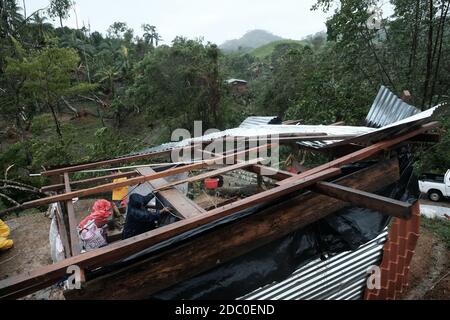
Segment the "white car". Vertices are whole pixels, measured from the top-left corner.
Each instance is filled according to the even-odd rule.
[[[419,180],[419,188],[421,192],[427,194],[430,200],[435,201],[435,202],[440,201],[443,197],[450,198],[450,170],[448,170],[445,176],[433,175],[426,175],[423,179]]]

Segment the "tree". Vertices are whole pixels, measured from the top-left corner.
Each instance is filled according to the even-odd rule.
[[[115,22],[108,28],[107,32],[109,37],[115,39],[123,39],[126,33],[132,33],[133,31],[130,27],[129,29],[127,23],[123,22]]]
[[[332,17],[327,21],[328,39],[334,41],[342,52],[349,68],[353,68],[356,74],[357,68],[369,79],[375,79],[375,85],[384,84],[388,86],[399,94],[402,90],[407,89],[413,93],[413,104],[426,109],[437,103],[449,88],[443,80],[446,76],[445,70],[449,67],[447,59],[443,59],[443,55],[450,49],[448,42],[443,40],[450,36],[448,25],[448,16],[450,4],[450,0],[391,0],[395,12],[391,19],[382,19],[379,23],[379,27],[374,27],[367,23],[373,12],[372,8],[378,6],[380,1],[370,0],[344,0],[340,1],[328,0],[318,0],[315,9],[321,7],[327,12],[332,4],[338,4],[338,8]]]
[[[162,39],[156,30],[156,27],[152,25],[148,24],[144,24],[143,23],[142,28],[144,32],[143,36],[145,41],[147,44],[151,44],[152,48],[155,45],[157,47],[159,43]]]
[[[204,44],[200,41],[189,40],[179,37],[173,41],[172,47],[161,46],[150,52],[136,67],[136,76],[134,82],[127,92],[129,106],[138,106],[146,111],[147,115],[154,121],[162,118],[170,126],[178,127],[182,125],[188,128],[192,127],[194,120],[202,120],[205,127],[220,127],[222,114],[221,109],[221,85],[222,81],[218,70],[219,52],[217,46],[210,44]]]
[[[120,73],[119,72],[114,66],[106,66],[106,67],[100,70],[96,75],[97,78],[99,83],[103,83],[106,82],[108,86],[109,93],[110,93],[112,98],[116,97],[115,96],[115,87],[114,82],[118,77]]]
[[[70,15],[69,13],[71,8],[75,5],[75,2],[71,0],[51,0],[50,6],[48,10],[48,13],[51,18],[55,18],[58,17],[60,21],[60,25],[62,29],[63,27],[63,20],[67,19]]]
[[[24,31],[21,39],[28,44],[35,48],[41,48],[51,44],[55,39],[55,34],[53,24],[47,22],[48,18],[38,12],[37,11],[34,15],[29,18],[29,21],[24,28]]]
[[[55,124],[57,133],[62,142],[62,133],[56,111],[58,103],[62,96],[70,96],[91,90],[95,87],[85,83],[73,84],[71,80],[73,72],[77,67],[80,59],[75,50],[62,48],[46,48],[45,50],[32,52],[29,56],[23,59],[17,59],[9,58],[6,73],[11,77],[20,77],[24,79],[21,94],[23,96],[32,96],[40,103],[46,106],[51,113]]]
[[[18,26],[23,22],[23,17],[17,4],[15,0],[0,0],[0,39],[5,39],[11,36],[14,36]]]

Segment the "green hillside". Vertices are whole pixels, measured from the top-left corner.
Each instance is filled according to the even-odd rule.
[[[293,45],[294,49],[298,46],[299,49],[305,45],[305,41],[291,40],[282,40],[278,41],[275,41],[255,49],[248,53],[258,58],[264,58],[270,56],[278,45],[284,44],[288,44]]]

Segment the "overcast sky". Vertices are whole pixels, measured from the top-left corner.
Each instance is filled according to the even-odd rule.
[[[141,34],[140,26],[144,23],[155,25],[166,43],[171,41],[175,36],[180,35],[190,38],[203,37],[205,40],[220,44],[227,40],[238,38],[247,31],[255,29],[264,29],[282,37],[292,39],[301,39],[306,36],[326,29],[325,24],[327,15],[320,11],[309,10],[316,0],[155,0],[75,0],[79,26],[90,23],[91,30],[104,33],[111,24],[116,21],[125,22],[134,29],[136,33]],[[46,7],[51,0],[25,0],[28,15],[37,9]],[[75,13],[71,12],[71,17],[65,22],[67,26],[76,27]]]

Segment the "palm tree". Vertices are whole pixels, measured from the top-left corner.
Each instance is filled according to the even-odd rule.
[[[111,92],[113,99],[115,95],[115,89],[114,82],[118,77],[120,73],[119,72],[115,67],[111,66],[109,66],[102,68],[96,75],[100,84],[101,83],[107,82],[108,83],[110,94]]]
[[[53,27],[52,24],[47,22],[48,20],[45,16],[41,16],[38,12],[33,15],[31,22],[29,26],[34,29],[37,30],[37,39],[38,43],[43,44],[51,37],[51,32],[53,31]]]
[[[150,43],[152,47],[153,47],[155,43],[155,46],[158,46],[159,43],[162,39],[156,30],[156,27],[152,25],[148,24],[144,24],[143,23],[142,28],[144,32],[143,36],[146,43],[148,44]]]
[[[15,32],[17,28],[22,22],[24,20],[22,15],[20,12],[21,8],[17,5],[15,0],[0,0],[0,38],[4,39],[10,36],[14,36]]]

